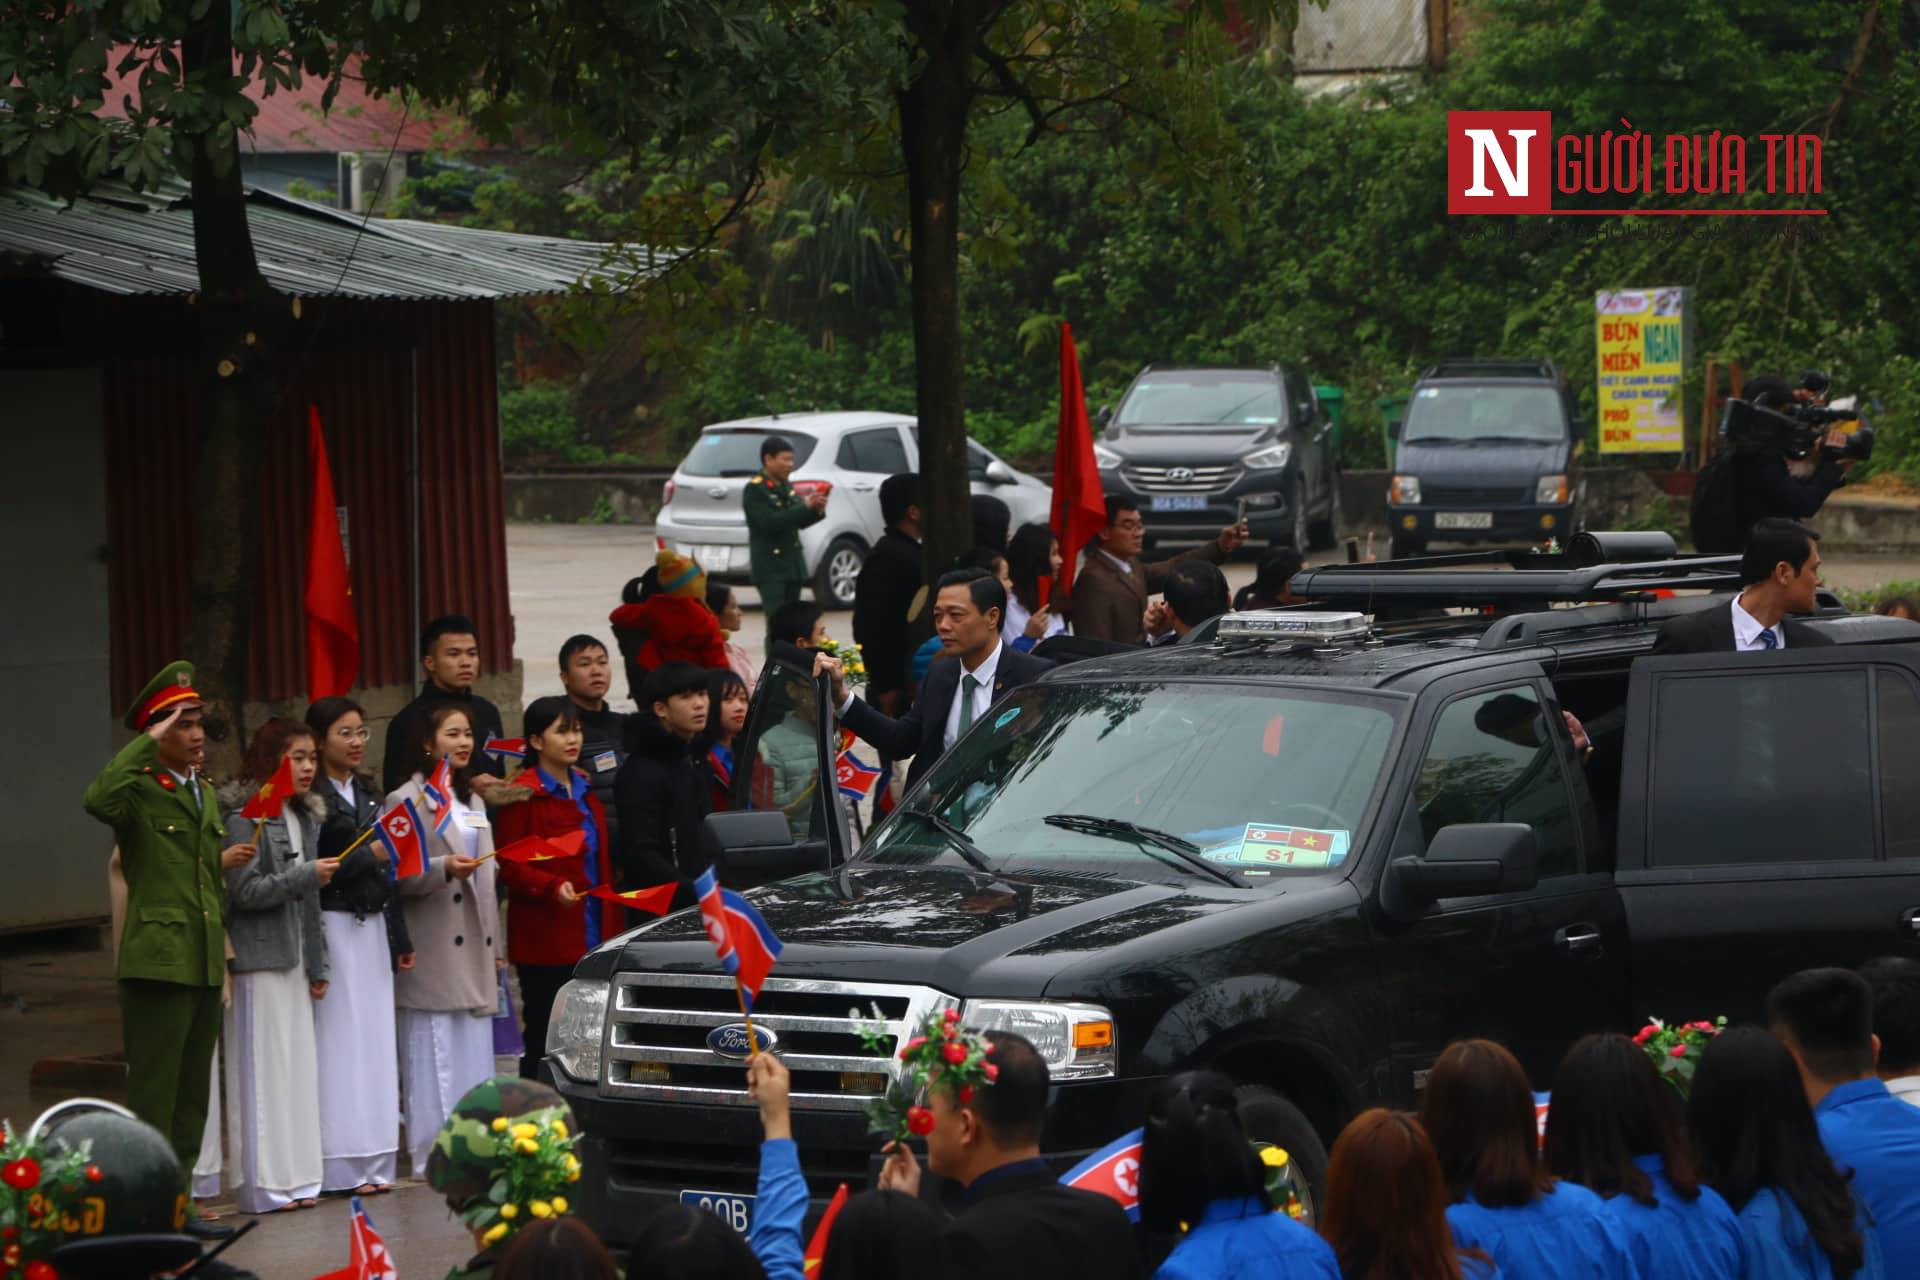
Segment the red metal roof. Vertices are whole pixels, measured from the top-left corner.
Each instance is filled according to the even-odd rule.
[[[326,115],[319,110],[326,81],[305,76],[300,87],[266,94],[259,81],[249,86],[248,95],[260,108],[241,143],[244,151],[279,154],[298,153],[325,154],[368,151],[410,153],[476,149],[481,144],[455,113],[422,109],[406,112],[398,98],[375,98],[350,70]],[[108,86],[103,115],[125,117],[125,95],[137,92],[138,70],[123,79],[115,71],[122,49],[109,56],[107,70]]]

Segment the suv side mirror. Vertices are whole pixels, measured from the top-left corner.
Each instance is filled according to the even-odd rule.
[[[1423,906],[1442,898],[1465,897],[1529,890],[1537,884],[1537,840],[1531,827],[1522,823],[1452,824],[1436,832],[1423,857],[1396,859],[1388,871],[1401,898]]]
[[[1016,474],[1005,462],[996,459],[988,463],[983,472],[983,477],[989,485],[1012,485],[1018,482]]]
[[[723,883],[732,888],[752,887],[827,867],[827,843],[823,840],[795,842],[786,817],[780,810],[758,811],[726,811],[709,814],[702,823],[702,839]]]
[[[1113,406],[1109,404],[1101,407],[1095,417],[1095,424],[1103,428],[1110,422],[1113,416]]]

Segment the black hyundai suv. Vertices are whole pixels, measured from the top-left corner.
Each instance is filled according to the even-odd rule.
[[[840,1184],[873,1186],[881,1157],[861,1111],[895,1082],[894,1046],[928,1015],[956,1008],[971,1026],[1019,1030],[1049,1062],[1054,1085],[1042,1148],[1064,1166],[1138,1124],[1149,1092],[1171,1072],[1207,1065],[1236,1080],[1248,1130],[1287,1149],[1310,1208],[1335,1134],[1365,1106],[1415,1107],[1430,1063],[1451,1039],[1485,1035],[1510,1044],[1540,1088],[1573,1038],[1647,1019],[1757,1018],[1769,984],[1796,968],[1920,952],[1920,623],[1848,614],[1831,598],[1809,625],[1841,643],[1773,652],[1649,656],[1660,623],[1692,610],[1727,608],[1737,556],[1574,565],[1574,556],[1504,553],[1498,572],[1462,552],[1416,562],[1309,569],[1295,583],[1316,607],[1227,616],[1176,645],[1060,665],[983,714],[851,856],[831,772],[838,739],[825,681],[772,665],[735,752],[736,802],[767,807],[707,819],[720,873],[745,889],[786,946],[746,1025],[696,911],[674,914],[608,943],[582,961],[556,1003],[546,1061],[584,1129],[580,1208],[608,1239],[627,1240],[650,1207],[680,1199],[750,1220],[760,1131],[742,1072],[750,1033],[792,1068],[793,1130],[816,1211]],[[1622,725],[1590,758],[1573,748],[1561,711]]]
[[[1581,498],[1576,452],[1582,429],[1568,384],[1551,361],[1531,359],[1446,360],[1428,369],[1417,382],[1403,419],[1393,430],[1397,445],[1388,496],[1392,554],[1397,558],[1421,554],[1430,541],[1564,541],[1576,531]]]
[[[1098,419],[1104,431],[1093,447],[1105,494],[1130,499],[1139,506],[1150,541],[1205,541],[1244,513],[1254,538],[1302,549],[1332,547],[1340,523],[1339,486],[1330,425],[1304,372],[1276,365],[1265,369],[1147,366],[1138,374],[1116,406],[1102,409]]]

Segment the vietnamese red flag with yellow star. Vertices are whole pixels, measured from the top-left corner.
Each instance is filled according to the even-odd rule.
[[[590,890],[587,896],[593,896],[631,908],[662,916],[670,909],[679,885],[673,881],[661,885],[621,892],[605,885]]]
[[[307,618],[307,652],[310,701],[346,693],[357,679],[360,659],[357,622],[327,450],[318,407],[310,404],[308,454],[311,488],[304,606]]]
[[[1060,324],[1060,379],[1061,397],[1052,488],[1051,525],[1063,560],[1056,586],[1060,595],[1070,597],[1077,557],[1106,524],[1105,497],[1098,470],[1078,356],[1070,324]]]
[[[294,782],[290,756],[283,755],[278,768],[269,780],[261,785],[254,795],[241,810],[241,817],[255,821],[263,821],[279,816],[286,801],[294,793]]]
[[[535,835],[527,836],[496,849],[495,854],[501,861],[521,863],[535,863],[579,856],[584,845],[585,831],[576,830],[558,836],[550,837]]]

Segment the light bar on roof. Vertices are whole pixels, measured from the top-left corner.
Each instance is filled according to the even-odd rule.
[[[1256,610],[1226,614],[1219,622],[1214,638],[1222,640],[1249,638],[1314,642],[1331,642],[1364,638],[1369,630],[1365,615],[1357,612],[1275,610]]]

